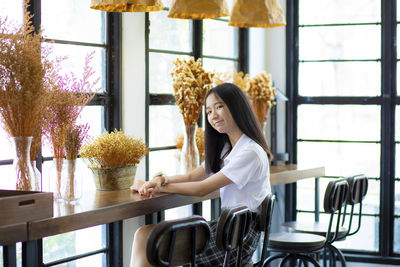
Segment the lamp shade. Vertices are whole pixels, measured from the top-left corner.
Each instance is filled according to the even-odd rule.
[[[281,8],[279,4],[278,0],[236,0],[236,1],[232,9],[229,25],[237,27],[263,27],[268,28],[282,26],[286,26],[286,21]]]
[[[113,12],[143,12],[158,11],[163,9],[163,6],[161,0],[91,0],[90,8],[104,11]]]
[[[216,18],[225,16],[229,16],[229,11],[228,6],[225,0],[174,0],[171,5],[171,7],[169,12],[168,17],[172,18],[189,19],[197,19]]]

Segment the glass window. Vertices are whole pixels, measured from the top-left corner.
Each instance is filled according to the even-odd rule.
[[[299,166],[325,166],[327,176],[346,176],[363,173],[369,177],[380,177],[380,145],[378,144],[355,143],[317,142],[298,142],[298,152],[297,157]]]
[[[379,141],[381,133],[380,130],[380,121],[381,115],[379,106],[367,105],[369,106],[355,105],[301,105],[298,109],[298,124],[297,126],[299,139],[339,140],[358,141]]]
[[[149,133],[150,147],[154,147],[169,146],[176,144],[176,138],[179,134],[183,134],[184,126],[182,116],[179,111],[178,107],[174,105],[164,105],[160,106],[150,106],[150,117],[149,124],[150,122]]]
[[[381,2],[378,0],[351,0],[353,1],[339,0],[332,1],[330,0],[310,0],[304,1],[299,1],[299,20],[301,25],[308,24],[323,24],[346,23],[356,23],[377,22],[381,21],[380,14],[381,16]]]
[[[237,27],[228,27],[228,22],[220,20],[210,20],[204,20],[203,24],[204,30],[203,34],[204,38],[203,45],[203,54],[209,56],[225,57],[236,58],[238,53],[237,46],[229,45],[237,43]]]
[[[85,229],[54,236],[43,238],[43,259],[44,263],[46,263],[60,259],[76,255],[85,253],[103,248],[107,247],[106,246],[102,236],[103,230],[102,226],[97,226]],[[88,239],[91,242],[87,242]]]
[[[214,59],[203,57],[202,64],[203,62],[203,66],[206,71],[217,72],[231,72],[235,69],[237,69],[237,61],[230,60]]]
[[[41,0],[42,10],[42,16],[41,20],[43,32],[45,38],[92,43],[105,43],[105,20],[106,12],[90,9],[90,0],[73,0],[65,1]]]
[[[181,59],[188,59],[188,56],[184,55],[169,54],[161,53],[149,53],[149,63],[151,67],[149,70],[149,75],[152,79],[149,79],[149,87],[150,93],[159,94],[173,94],[172,81],[171,71],[173,67],[173,63],[178,56]]]
[[[376,59],[380,58],[381,52],[381,43],[380,39],[381,33],[380,31],[381,25],[359,25],[357,26],[346,26],[324,27],[307,27],[299,29],[299,56],[300,60],[327,60],[350,59]]]
[[[381,71],[380,62],[356,62],[303,62],[299,64],[299,94],[303,96],[376,96],[380,95],[381,85]]]
[[[23,20],[24,13],[23,10],[23,0],[15,0],[11,1],[7,0],[0,0],[0,13],[2,18],[8,17],[9,22],[14,22],[18,24],[18,25],[22,24]]]
[[[191,52],[191,37],[190,33],[191,31],[190,20],[176,19],[172,19],[167,17],[168,11],[149,12],[150,22],[150,26],[149,45],[150,49],[173,50],[171,51]]]

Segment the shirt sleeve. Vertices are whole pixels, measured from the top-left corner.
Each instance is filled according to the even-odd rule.
[[[259,171],[261,167],[261,163],[259,158],[257,155],[256,151],[252,150],[243,150],[241,153],[230,159],[228,163],[220,170],[225,176],[238,186],[239,189],[241,189],[248,183],[249,179],[255,175],[257,171]]]

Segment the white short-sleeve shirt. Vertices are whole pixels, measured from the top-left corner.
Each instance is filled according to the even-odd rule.
[[[260,212],[259,206],[265,198],[268,193],[271,192],[270,180],[269,163],[267,154],[262,147],[246,135],[243,134],[227,156],[223,160],[223,165],[220,171],[229,179],[233,182],[232,183],[220,189],[221,207],[224,208],[231,208],[246,205],[252,212]]]

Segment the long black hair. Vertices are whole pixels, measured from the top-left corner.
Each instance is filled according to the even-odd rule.
[[[210,94],[214,93],[222,99],[230,111],[235,122],[241,131],[261,146],[265,151],[270,159],[273,158],[260,125],[254,113],[249,100],[243,91],[236,85],[229,83],[223,83],[209,90],[206,95],[205,100]],[[218,172],[221,168],[221,152],[225,144],[231,145],[227,134],[221,134],[211,126],[207,119],[205,121],[205,164],[207,172]]]

